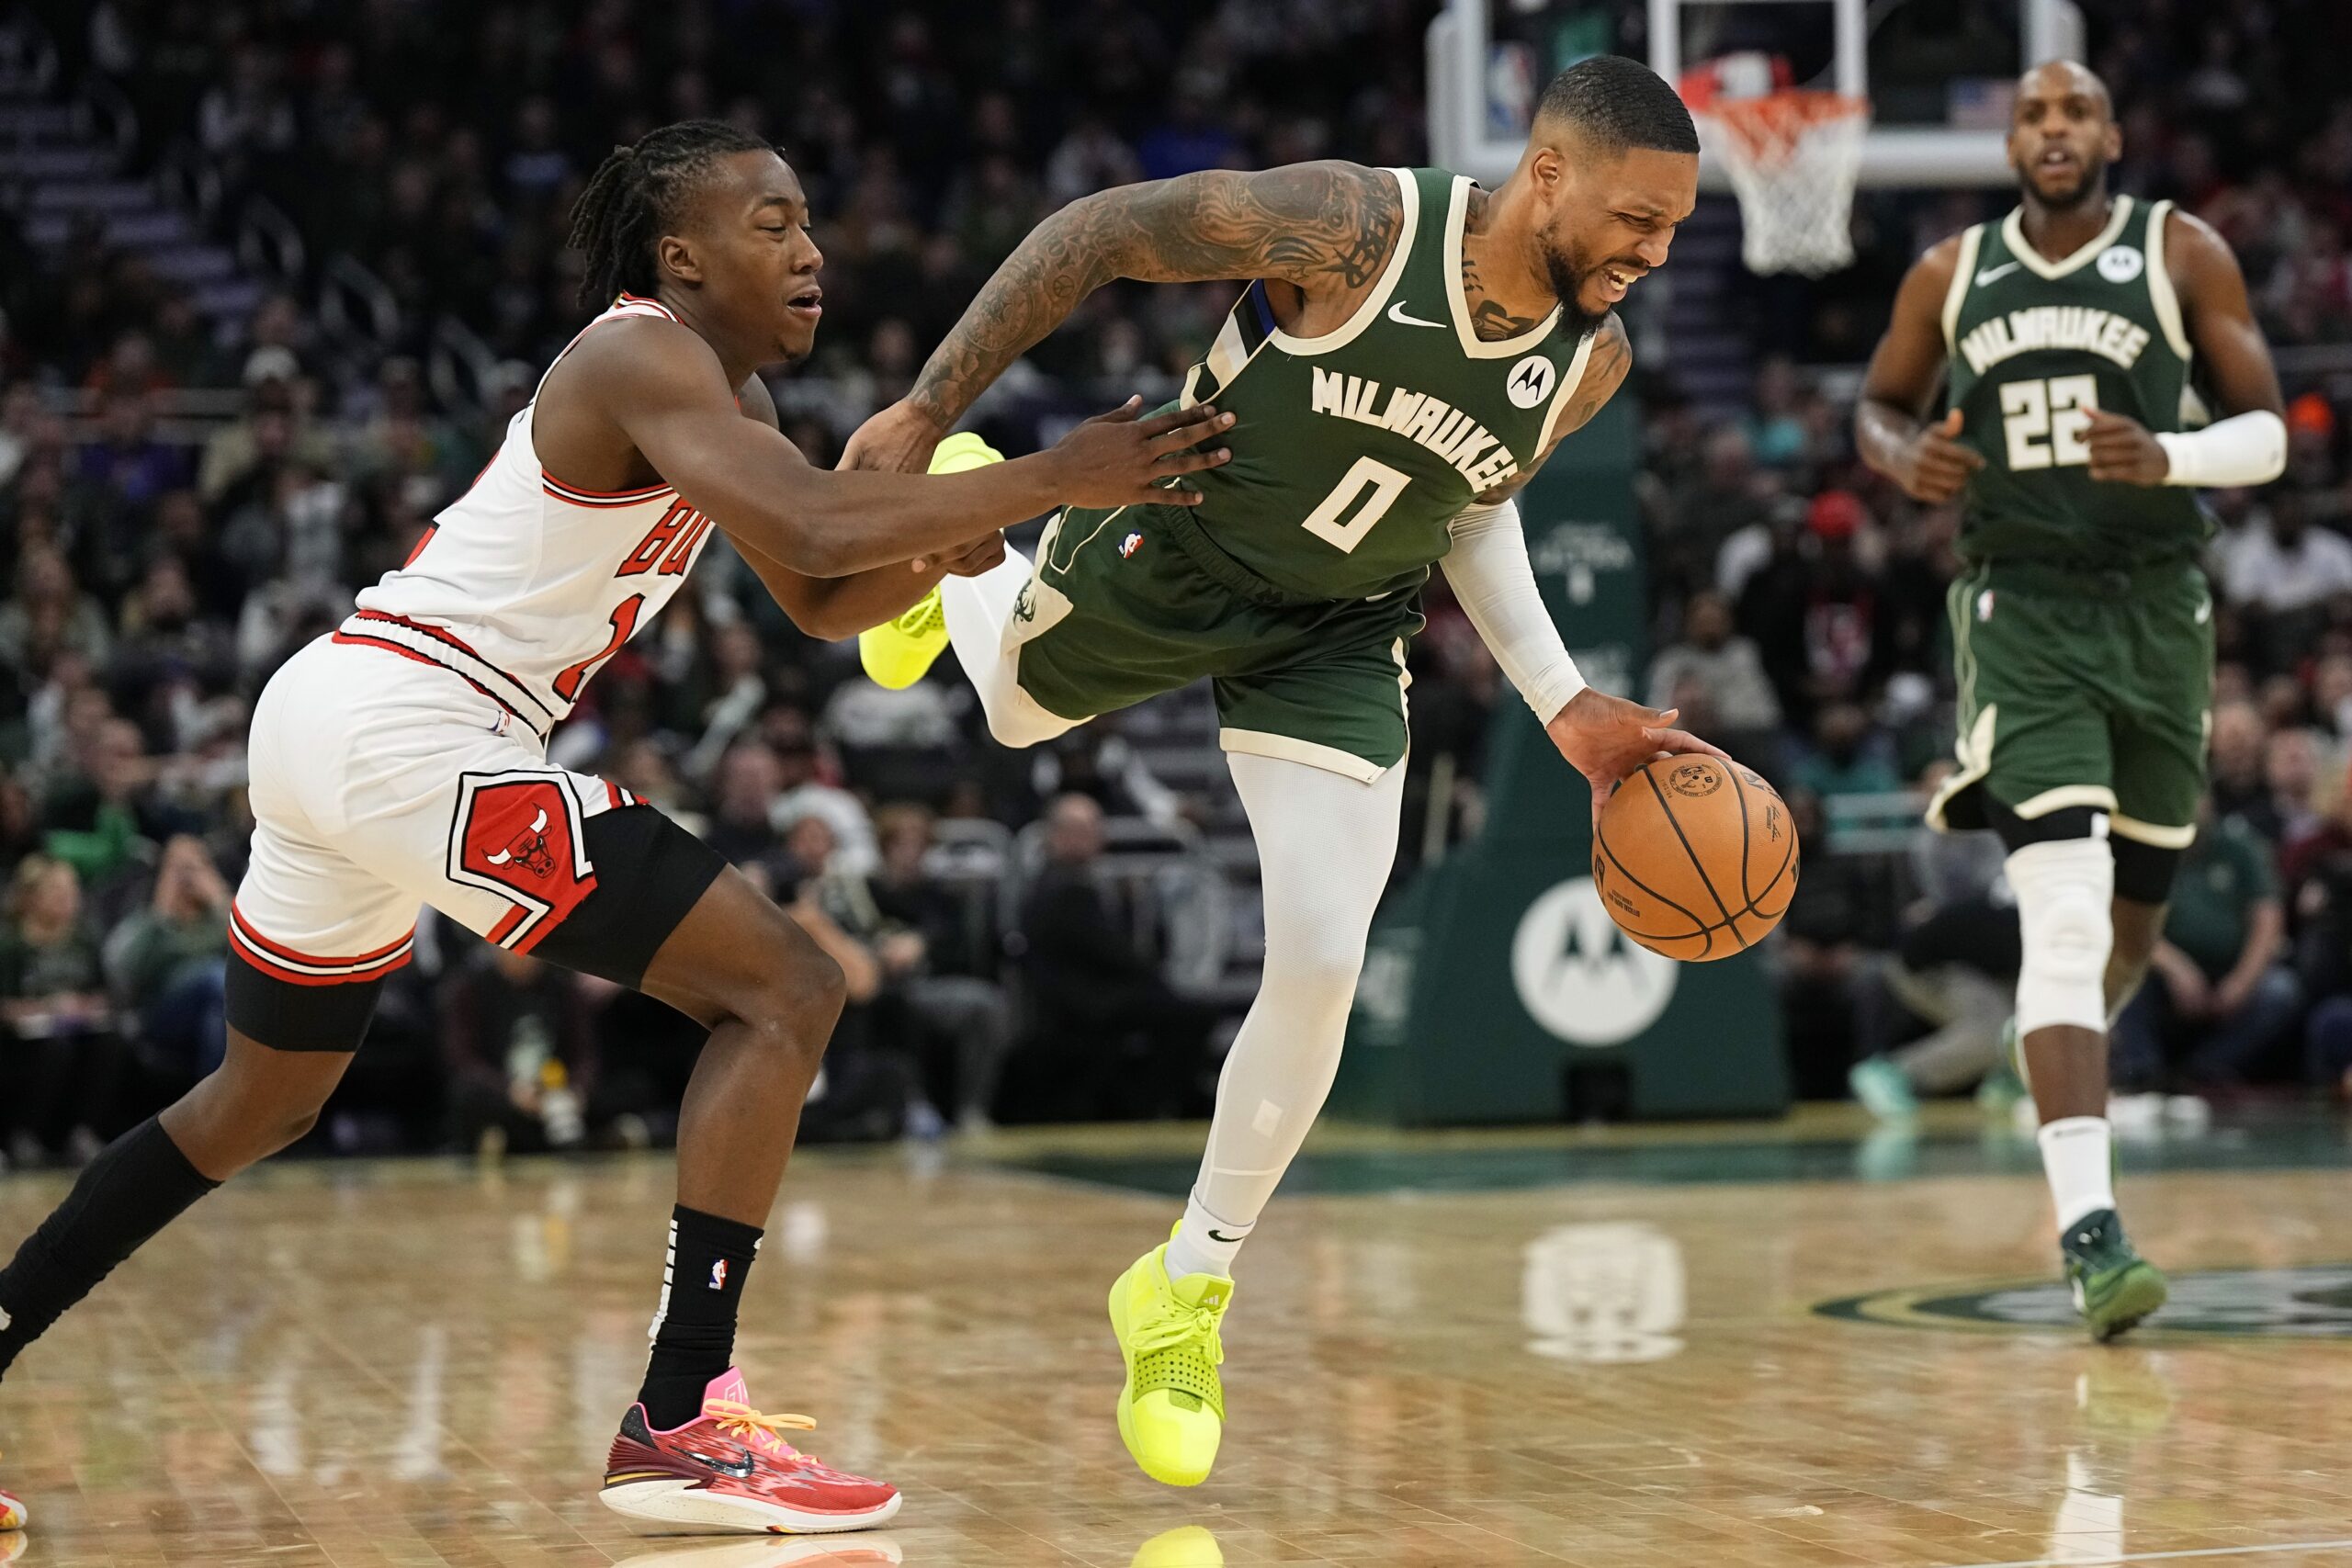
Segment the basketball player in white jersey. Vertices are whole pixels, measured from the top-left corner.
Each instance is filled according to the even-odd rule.
[[[443,512],[409,563],[360,594],[351,618],[288,660],[258,699],[251,734],[252,864],[232,908],[225,1062],[183,1099],[107,1149],[0,1274],[0,1370],[149,1236],[221,1181],[303,1134],[352,1059],[387,975],[408,962],[419,906],[429,905],[493,942],[644,990],[710,1028],[680,1112],[677,1204],[647,1378],[613,1446],[603,1497],[622,1514],[660,1524],[781,1532],[862,1529],[897,1511],[894,1488],[830,1470],[783,1440],[806,1417],[761,1416],[731,1365],[737,1303],[781,1179],[801,1108],[844,997],[842,973],[787,917],[714,852],[616,784],[548,765],[546,740],[597,671],[680,587],[714,527],[721,529],[798,623],[839,637],[903,611],[955,561],[991,565],[998,529],[1060,505],[1168,501],[1165,480],[1225,460],[1197,445],[1230,422],[1206,409],[1139,420],[1134,406],[1083,424],[1048,453],[952,477],[816,470],[781,434],[757,367],[807,355],[820,318],[819,265],[800,183],[770,146],[723,124],[691,122],[658,130],[608,159],[582,197],[571,238],[587,254],[586,289],[616,301],[560,357],[473,487]]]

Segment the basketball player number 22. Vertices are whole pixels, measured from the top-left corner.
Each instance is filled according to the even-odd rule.
[[[1360,457],[1320,504],[1304,522],[1303,527],[1344,553],[1351,553],[1391,506],[1410,481],[1410,477],[1369,456]],[[1353,508],[1353,516],[1342,517]]]
[[[2085,375],[2009,382],[1999,389],[2009,468],[2013,471],[2088,464],[2090,452],[2084,438],[2091,413],[2097,410],[2097,378]]]

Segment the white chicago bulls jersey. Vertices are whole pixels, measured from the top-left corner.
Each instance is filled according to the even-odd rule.
[[[655,615],[682,584],[711,531],[711,522],[664,483],[623,492],[584,491],[543,469],[531,435],[536,397],[511,422],[502,446],[466,492],[442,511],[408,562],[357,595],[356,611],[334,636],[336,643],[373,646],[452,670],[541,738],[570,711],[594,671]],[[677,319],[655,300],[625,295],[571,341],[614,319],[634,315]]]

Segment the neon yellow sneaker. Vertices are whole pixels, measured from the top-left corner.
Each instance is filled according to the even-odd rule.
[[[1138,1259],[1113,1286],[1109,1299],[1110,1320],[1125,1360],[1126,1378],[1117,1404],[1117,1427],[1131,1455],[1148,1476],[1170,1485],[1194,1486],[1207,1478],[1217,1451],[1226,1411],[1217,1367],[1224,1358],[1219,1327],[1235,1289],[1231,1280],[1200,1273],[1171,1282],[1166,1269],[1165,1243]]]
[[[859,634],[860,660],[868,677],[886,689],[901,690],[920,681],[949,642],[940,592],[934,587],[925,597],[892,621]],[[928,470],[934,474],[956,473],[1003,460],[1003,456],[972,432],[957,432],[944,438],[935,449]]]
[[[1188,1525],[1162,1533],[1140,1546],[1128,1568],[1224,1568],[1226,1560],[1216,1536],[1203,1526]]]

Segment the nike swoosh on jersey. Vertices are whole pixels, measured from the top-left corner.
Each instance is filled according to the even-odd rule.
[[[1975,284],[1980,287],[1987,285],[2020,266],[2020,262],[2014,260],[1996,267],[1979,270],[1974,276]]]
[[[1405,312],[1404,302],[1398,301],[1392,304],[1386,314],[1389,320],[1400,324],[1442,329],[1443,323],[1414,317]]]

